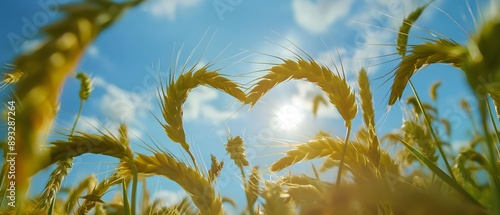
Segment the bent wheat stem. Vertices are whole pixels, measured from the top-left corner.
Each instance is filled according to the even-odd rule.
[[[342,170],[344,163],[344,159],[346,154],[348,142],[351,131],[351,126],[347,127],[347,133],[345,138],[343,147],[342,152],[342,154],[340,160],[340,164],[339,164],[337,176],[336,183],[337,188],[340,188],[340,184],[342,172]]]

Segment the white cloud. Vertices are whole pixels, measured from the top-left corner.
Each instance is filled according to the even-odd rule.
[[[189,93],[188,99],[184,105],[184,116],[183,116],[186,121],[193,120],[205,119],[209,121],[214,124],[218,124],[225,120],[231,119],[235,119],[239,116],[233,111],[219,110],[209,103],[215,100],[218,98],[218,92],[214,89],[208,87],[200,86],[195,89]]]
[[[94,87],[102,87],[106,93],[102,97],[100,103],[100,109],[110,121],[119,123],[134,124],[141,124],[140,118],[147,115],[148,111],[149,102],[145,96],[135,93],[129,92],[120,88],[113,84],[107,82],[101,78],[97,77],[94,80]]]
[[[110,83],[99,77],[93,77],[94,88],[102,88],[104,91],[104,95],[99,100],[99,108],[104,118],[98,118],[95,116],[82,116],[81,120],[78,124],[78,130],[93,133],[97,131],[103,131],[108,130],[112,134],[118,136],[118,129],[120,124],[124,123],[128,126],[129,138],[134,139],[142,137],[142,133],[138,128],[143,128],[143,119],[148,113],[149,102],[145,96],[130,92],[120,88],[115,85]]]
[[[148,11],[149,12],[156,17],[166,18],[171,21],[175,20],[178,9],[192,7],[197,5],[202,1],[200,0],[156,0],[144,6],[144,10]]]
[[[106,134],[110,134],[116,137],[119,137],[119,133],[118,130],[120,125],[119,123],[108,120],[103,121],[98,118],[94,116],[81,116],[79,120],[78,124],[75,130],[81,132],[93,133],[97,133],[98,131],[102,132]],[[142,136],[142,132],[132,127],[127,127],[128,134],[129,139],[140,139]]]
[[[98,58],[100,53],[99,50],[95,45],[92,45],[88,47],[86,51],[88,51],[85,53],[92,57],[96,58],[97,56]]]
[[[334,64],[340,69],[341,66],[339,58],[339,54],[348,79],[356,77],[352,74],[357,74],[362,67],[366,68],[370,71],[376,71],[381,63],[394,59],[394,56],[388,55],[396,52],[395,47],[385,44],[395,44],[396,40],[396,29],[399,28],[400,22],[404,17],[404,12],[401,11],[412,7],[410,3],[402,3],[398,1],[389,0],[381,0],[380,2],[374,1],[366,1],[366,9],[358,11],[349,18],[352,22],[347,23],[347,26],[354,30],[352,43],[347,44],[345,43],[341,46],[334,49],[322,52],[317,55],[316,59],[327,66],[332,70],[336,70]]]
[[[93,133],[97,130],[100,130],[103,126],[102,122],[99,121],[97,117],[83,116],[82,115],[79,119],[79,121],[76,128],[77,131]]]
[[[395,37],[391,31],[382,31],[374,35],[366,36],[363,43],[359,43],[354,46],[348,47],[341,47],[336,50],[330,50],[318,54],[318,61],[326,65],[333,71],[335,71],[334,63],[341,72],[342,66],[348,78],[356,77],[349,74],[357,74],[362,67],[366,68],[369,67],[368,71],[376,71],[381,63],[386,60],[382,56],[395,52],[394,47],[390,46],[380,45],[377,44],[389,44],[394,43]],[[340,59],[342,61],[341,65]]]
[[[160,206],[164,206],[167,207],[172,206],[183,201],[181,200],[187,197],[187,196],[186,192],[182,190],[176,191],[177,192],[166,190],[162,190],[155,194],[155,200],[159,200],[161,201]]]
[[[318,0],[314,1],[310,0],[292,0],[292,9],[294,13],[294,17],[296,21],[300,26],[313,33],[321,33],[326,31],[330,25],[347,15],[351,8],[352,4],[355,1],[349,0]]]
[[[291,96],[291,104],[295,107],[301,110],[306,113],[312,113],[313,98],[317,95],[323,95],[326,101],[327,101],[327,105],[319,105],[317,116],[321,118],[338,118],[339,116],[337,110],[328,102],[328,98],[324,94],[318,87],[311,83],[307,82],[296,82],[297,94]]]

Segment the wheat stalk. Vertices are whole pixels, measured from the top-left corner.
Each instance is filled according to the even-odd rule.
[[[190,194],[193,202],[200,211],[200,214],[222,214],[222,202],[220,196],[216,194],[210,181],[198,171],[186,165],[185,163],[181,162],[171,155],[166,153],[156,153],[152,156],[145,155],[140,153],[135,160],[135,164],[137,168],[138,173],[146,175],[158,175],[163,176],[179,184],[186,192]],[[130,174],[130,170],[128,166],[120,166],[120,173],[126,175]]]

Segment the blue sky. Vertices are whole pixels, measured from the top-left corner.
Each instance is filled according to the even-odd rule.
[[[339,65],[337,53],[339,53],[348,78],[356,91],[356,74],[362,66],[368,68],[375,96],[376,117],[381,135],[401,126],[401,103],[397,103],[388,111],[386,98],[392,80],[386,83],[388,76],[382,76],[390,72],[397,62],[388,62],[396,56],[380,57],[395,53],[395,32],[406,15],[427,1],[371,0],[339,1],[317,0],[266,1],[262,0],[152,0],[131,9],[116,23],[100,35],[87,50],[76,71],[83,71],[93,76],[95,89],[86,103],[78,129],[88,132],[95,132],[95,127],[105,127],[114,132],[120,122],[128,123],[136,152],[146,152],[138,147],[153,143],[148,136],[184,160],[183,154],[178,145],[170,141],[154,118],[153,113],[163,121],[155,93],[159,85],[158,76],[165,82],[169,66],[174,65],[171,61],[179,54],[179,64],[184,65],[192,52],[192,59],[186,64],[192,66],[199,58],[201,63],[219,62],[212,69],[224,68],[219,72],[238,82],[245,84],[265,73],[258,71],[269,67],[260,63],[275,63],[280,62],[263,54],[289,57],[293,56],[288,49],[298,53],[301,48],[318,61],[333,68],[334,63]],[[321,129],[342,137],[345,131],[341,118],[333,107],[321,107],[317,119],[311,114],[312,98],[321,91],[306,82],[293,81],[277,87],[267,95],[253,109],[236,102],[233,98],[209,88],[201,87],[192,91],[184,107],[184,121],[188,140],[197,158],[209,163],[210,153],[225,161],[226,166],[217,185],[222,195],[236,198],[240,210],[244,207],[244,197],[239,173],[224,149],[228,128],[235,135],[244,136],[250,163],[261,167],[265,180],[280,176],[266,169],[289,145],[305,140]],[[41,26],[61,17],[43,7],[50,3],[76,2],[71,0],[7,1],[0,2],[0,64],[8,64],[18,54],[37,46],[44,38],[38,31]],[[487,15],[490,1],[470,0],[472,15],[467,6],[467,1],[436,0],[423,14],[410,34],[430,38],[433,34],[444,35],[464,44],[468,41],[468,33],[474,32],[474,19],[478,22]],[[467,121],[457,102],[464,97],[471,99],[462,73],[445,66],[434,66],[418,73],[413,79],[424,100],[429,101],[427,94],[430,85],[441,79],[439,107],[440,113],[453,119],[454,142],[467,141]],[[70,186],[93,171],[102,180],[114,167],[115,159],[92,155],[86,155],[75,160],[75,171],[71,172],[65,183]],[[68,128],[72,124],[78,109],[78,96],[79,84],[72,73],[68,77],[61,96],[61,110],[55,122],[53,130]],[[178,194],[180,188],[167,180],[155,178],[148,180],[148,187],[152,193],[156,191],[172,198]],[[302,121],[294,128],[288,130],[280,128],[278,114],[285,107],[292,107],[292,112],[302,115]],[[306,164],[293,171],[311,173],[310,166]],[[45,183],[48,171],[35,178],[41,184]],[[355,130],[362,125],[358,116],[354,123]],[[409,43],[419,43],[419,38],[411,37]],[[39,192],[41,186],[35,186],[32,192]],[[407,88],[403,98],[412,93]],[[52,134],[51,139],[64,138]],[[4,99],[8,90],[0,93]],[[298,119],[284,122],[290,124]],[[481,17],[476,11],[481,8]]]

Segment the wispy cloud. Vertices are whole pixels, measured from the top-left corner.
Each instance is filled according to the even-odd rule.
[[[371,1],[365,0],[364,5],[365,9],[356,11],[347,17],[350,21],[346,23],[346,27],[353,32],[352,38],[354,38],[351,43],[345,43],[333,49],[318,53],[316,59],[333,70],[337,66],[340,70],[341,64],[340,59],[342,60],[342,64],[349,78],[353,78],[362,67],[367,68],[371,72],[377,71],[381,64],[397,57],[389,55],[396,52],[394,45],[389,44],[396,44],[396,38],[398,29],[405,16],[409,13],[419,5],[411,2],[388,0]]]
[[[393,46],[382,45],[385,44],[391,44],[395,38],[394,34],[390,31],[381,31],[375,36],[369,36],[364,38],[364,43],[359,43],[354,46],[344,47],[340,47],[319,53],[316,58],[318,62],[320,62],[329,68],[334,71],[338,68],[340,72],[343,66],[344,71],[349,78],[353,78],[359,72],[362,67],[366,68],[369,67],[369,71],[375,71],[379,68],[379,64],[388,59],[382,56],[395,52]]]
[[[108,82],[100,77],[94,77],[93,80],[96,91],[104,90],[104,94],[98,100],[98,102],[100,113],[93,113],[96,115],[88,116],[82,116],[81,120],[78,124],[77,130],[94,133],[98,130],[103,131],[107,130],[114,135],[118,135],[118,128],[121,123],[125,123],[128,127],[130,138],[140,138],[142,132],[140,130],[143,126],[143,120],[149,112],[148,109],[150,103],[147,98],[142,95],[124,90],[115,85]],[[105,117],[98,118],[99,114]]]
[[[172,21],[176,19],[177,11],[180,9],[192,7],[197,5],[202,1],[200,0],[155,0],[150,3],[145,5],[143,8],[154,16],[162,18],[167,18],[168,20]]]
[[[100,53],[98,48],[94,45],[91,45],[87,48],[86,53],[87,55],[95,58],[98,57],[99,57]]]
[[[184,198],[188,197],[187,193],[186,192],[182,190],[174,191],[165,190],[161,190],[156,193],[154,199],[160,201],[160,206],[168,207],[180,203]]]
[[[319,88],[313,84],[308,82],[296,82],[295,86],[297,90],[296,94],[292,95],[291,99],[291,103],[294,107],[299,108],[302,112],[307,113],[312,113],[313,99],[316,95],[321,95],[325,96],[323,92]],[[322,105],[319,107],[317,115],[321,118],[338,118],[339,115],[337,111],[329,102],[328,105]],[[326,101],[328,99],[325,97]]]
[[[334,1],[328,0],[292,0],[292,8],[294,15],[295,20],[300,26],[309,31],[313,33],[322,33],[326,31],[330,25],[331,25],[348,14],[354,1],[348,0],[338,0]]]
[[[96,133],[99,131],[105,134],[110,134],[116,137],[119,137],[119,133],[118,131],[120,124],[109,120],[102,120],[95,116],[81,116],[77,126],[75,130],[81,132]],[[134,127],[127,127],[128,134],[129,139],[140,139],[142,136],[142,132]]]
[[[141,124],[141,118],[145,116],[148,112],[148,108],[149,104],[148,98],[133,92],[129,92],[116,86],[116,85],[110,83],[99,77],[94,78],[94,86],[103,88],[105,90],[105,94],[101,97],[100,102],[100,109],[106,116],[110,120],[116,122],[121,122],[129,124]]]
[[[184,106],[184,118],[186,121],[193,120],[206,120],[215,125],[220,123],[225,120],[231,119],[235,119],[239,116],[235,111],[227,110],[220,110],[213,106],[212,102],[218,98],[218,92],[211,88],[202,86],[197,88],[190,92],[188,99]]]

